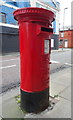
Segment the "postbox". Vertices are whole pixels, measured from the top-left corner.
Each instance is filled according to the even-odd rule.
[[[53,33],[52,22],[54,21],[55,17],[54,13],[53,12],[42,8],[31,7],[29,8],[22,8],[15,11],[14,12],[14,17],[18,22],[19,26],[19,30],[20,48],[20,77],[21,75],[20,82],[21,100],[21,108],[26,110],[28,112],[32,112],[36,113],[42,111],[48,107],[49,105],[49,89],[50,71],[50,62],[51,44],[51,36]]]

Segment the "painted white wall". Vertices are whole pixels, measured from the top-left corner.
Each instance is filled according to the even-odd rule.
[[[3,26],[15,28],[19,28],[19,26],[17,25],[8,24],[4,23],[0,23],[0,26]]]
[[[51,46],[53,49],[54,45],[54,39],[51,39]]]
[[[0,6],[4,5],[5,6],[16,9],[19,9],[19,7],[16,7],[12,5],[8,4],[4,1],[1,0],[0,2]]]

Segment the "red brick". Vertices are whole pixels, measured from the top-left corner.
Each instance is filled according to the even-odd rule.
[[[59,40],[63,40],[67,39],[68,41],[68,48],[73,48],[73,30],[68,30],[64,31],[64,38],[60,36],[62,35],[61,34],[63,31],[60,31],[59,36]],[[64,46],[62,47],[65,47],[65,43]],[[61,47],[63,46],[58,46]]]

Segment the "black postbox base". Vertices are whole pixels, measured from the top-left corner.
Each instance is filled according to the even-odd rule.
[[[49,88],[45,89],[44,91],[38,92],[31,92],[33,93],[26,92],[21,90],[21,108],[27,112],[32,113],[30,112],[35,113],[37,113],[42,111],[46,109],[49,105]]]

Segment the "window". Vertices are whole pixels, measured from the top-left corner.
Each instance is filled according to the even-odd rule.
[[[6,14],[2,12],[0,14],[0,18],[2,23],[6,23]]]
[[[64,37],[64,32],[61,32],[61,37]]]
[[[15,2],[13,2],[13,5],[17,6],[17,3]]]
[[[63,40],[60,40],[59,43],[59,45],[62,45],[63,44]]]
[[[36,2],[36,7],[40,7],[40,4]]]
[[[56,4],[52,1],[54,7],[56,8]]]

